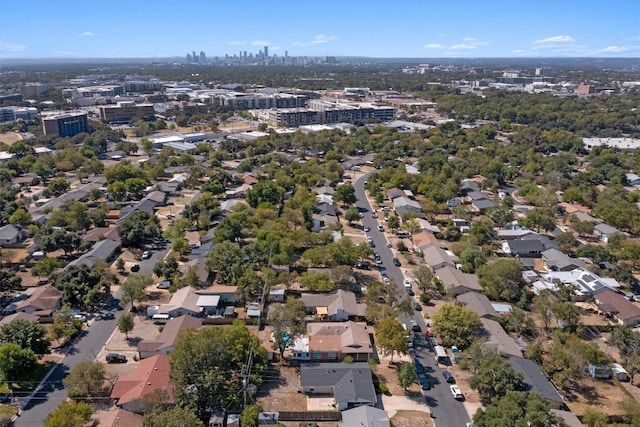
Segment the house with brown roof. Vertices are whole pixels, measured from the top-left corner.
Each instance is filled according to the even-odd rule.
[[[6,307],[2,310],[3,314],[10,314],[20,312],[28,313],[37,316],[40,322],[46,321],[50,321],[55,311],[59,309],[63,293],[56,288],[51,283],[43,286],[28,288],[19,296],[15,299]]]
[[[159,355],[169,355],[173,349],[181,331],[189,329],[199,329],[202,325],[201,319],[186,315],[174,318],[168,320],[158,338],[154,339],[149,339],[140,341],[137,346],[138,355],[140,359],[144,359]]]
[[[121,240],[116,227],[97,227],[90,230],[85,233],[81,236],[82,240],[90,242],[97,242],[101,240],[107,239],[115,241],[120,243]]]
[[[620,294],[610,290],[603,290],[595,295],[594,298],[599,308],[604,314],[613,318],[622,325],[629,326],[636,326],[640,321],[640,307],[629,301]]]
[[[325,362],[338,361],[342,361],[345,356],[351,356],[354,361],[366,361],[373,356],[373,349],[371,341],[370,333],[365,322],[358,322],[348,321],[346,322],[310,323],[307,326],[308,342],[310,359],[313,361],[321,361]]]
[[[417,233],[412,236],[414,251],[420,252],[424,252],[427,248],[427,247],[431,245],[438,246],[439,242],[433,233],[426,231],[422,231]]]
[[[357,303],[354,292],[338,289],[335,293],[327,294],[312,294],[304,293],[300,296],[308,314],[320,316],[323,320],[340,321],[345,321],[364,317],[364,313],[366,305]]]
[[[139,414],[134,413],[117,407],[112,407],[111,410],[95,412],[92,417],[97,422],[99,427],[143,427],[143,417]]]
[[[478,278],[475,274],[465,273],[451,266],[446,266],[435,271],[435,275],[440,280],[448,295],[455,296],[470,292],[481,292],[482,288],[479,282]]]
[[[145,397],[153,393],[163,393],[165,397],[164,403],[168,408],[174,405],[173,385],[170,380],[170,358],[165,355],[157,355],[141,361],[132,375],[119,377],[115,383],[111,393],[111,397],[116,405],[121,408],[136,413],[144,413],[149,412],[152,408],[153,403],[145,401]]]

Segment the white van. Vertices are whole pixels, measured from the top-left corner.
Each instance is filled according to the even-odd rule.
[[[400,238],[408,238],[410,237],[410,233],[408,231],[404,230],[398,230],[397,232],[397,236]]]
[[[152,316],[152,320],[154,324],[166,324],[168,321],[170,317],[168,314],[156,314]]]

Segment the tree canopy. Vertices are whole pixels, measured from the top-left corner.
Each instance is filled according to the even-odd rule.
[[[50,352],[50,342],[47,336],[47,329],[36,321],[29,321],[22,319],[17,319],[5,324],[0,327],[0,342],[8,342],[16,344],[25,349],[31,349],[36,355],[43,355]]]
[[[478,336],[481,326],[481,322],[479,317],[476,312],[459,304],[454,304],[448,303],[441,306],[432,317],[433,323],[433,331],[440,339],[441,343],[445,346],[456,346],[462,350],[468,347]]]
[[[123,220],[118,226],[118,234],[121,238],[122,246],[127,247],[140,247],[149,241],[157,237],[160,231],[160,224],[159,220],[155,214],[151,214],[143,211],[136,211]]]

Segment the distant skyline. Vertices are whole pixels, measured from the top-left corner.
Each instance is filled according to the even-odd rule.
[[[482,58],[505,57],[640,57],[640,0],[539,0],[535,2],[456,0],[445,1],[423,0],[388,1],[370,0],[327,0],[323,1],[285,0],[208,1],[204,0],[168,1],[113,0],[106,2],[89,2],[65,0],[32,0],[25,3],[12,0],[0,0],[0,58],[135,58],[186,57],[186,53],[204,51],[209,59],[243,51],[256,53],[268,45],[269,55],[310,56],[353,56],[387,58]]]

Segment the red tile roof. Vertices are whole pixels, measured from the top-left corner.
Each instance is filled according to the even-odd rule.
[[[169,375],[170,371],[170,360],[169,356],[161,355],[157,355],[141,361],[133,374],[129,376],[125,376],[118,378],[111,393],[111,397],[118,400],[116,404],[120,406],[144,397],[158,389],[162,390],[166,393],[167,399],[166,403],[174,403],[173,389],[173,385],[170,381]]]

